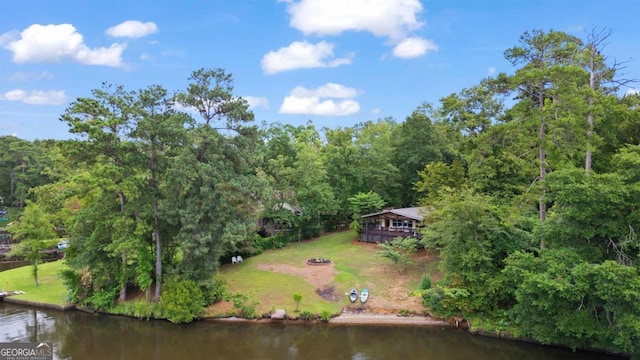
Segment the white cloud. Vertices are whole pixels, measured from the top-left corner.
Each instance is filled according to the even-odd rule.
[[[360,106],[358,102],[349,98],[357,96],[358,90],[346,87],[342,85],[333,83],[328,83],[315,89],[307,89],[303,87],[296,87],[284,99],[278,113],[285,114],[312,115],[333,116],[340,116],[349,115],[359,112]],[[322,98],[338,98],[345,99],[337,101]]]
[[[630,88],[626,91],[625,95],[636,95],[640,94],[640,89],[636,88]]]
[[[64,91],[60,90],[51,90],[45,91],[39,90],[27,91],[19,89],[15,89],[4,93],[5,94],[0,94],[0,100],[11,101],[17,101],[29,104],[40,105],[63,105],[66,101],[66,96]]]
[[[425,55],[429,51],[437,51],[438,47],[435,43],[430,40],[424,39],[417,37],[411,37],[406,39],[405,39],[395,46],[393,50],[393,55],[397,57],[404,58],[412,58],[421,56]]]
[[[13,53],[13,61],[18,63],[41,62],[57,63],[66,60],[72,60],[87,65],[122,66],[122,53],[126,47],[126,44],[113,43],[109,47],[89,48],[84,42],[83,35],[77,32],[74,26],[70,24],[48,25],[33,24],[24,30],[17,36],[11,33],[6,33],[1,36],[4,47]]]
[[[268,110],[269,106],[268,98],[264,97],[244,96],[243,95],[243,99],[245,99],[249,105],[249,109],[250,108],[262,107]]]
[[[496,70],[496,68],[494,67],[489,67],[487,71],[488,75],[492,75],[495,74]]]
[[[290,95],[298,97],[319,97],[342,98],[352,98],[358,96],[358,91],[354,88],[347,87],[343,85],[334,83],[328,83],[315,89],[307,89],[303,87],[299,86],[293,89],[290,93]]]
[[[341,65],[350,64],[352,55],[348,58],[334,58],[333,48],[334,44],[323,41],[316,44],[311,44],[306,41],[296,42],[291,43],[288,47],[282,47],[276,51],[272,51],[263,56],[261,62],[263,70],[266,74],[274,74],[280,72],[304,68],[313,68],[336,67]]]
[[[152,22],[143,22],[136,20],[129,20],[121,23],[115,26],[111,27],[106,30],[106,34],[113,37],[139,38],[158,32],[158,28],[156,24]]]
[[[33,80],[49,80],[54,79],[54,75],[46,71],[38,72],[33,71],[29,72],[17,72],[12,74],[7,78],[11,81],[21,82]]]
[[[279,0],[287,4],[287,9],[290,16],[290,26],[300,31],[305,35],[338,35],[347,31],[361,31],[368,32],[378,37],[387,38],[390,45],[395,45],[393,52],[394,56],[405,58],[410,58],[422,56],[431,51],[437,50],[438,46],[431,40],[424,39],[413,35],[416,31],[424,26],[424,21],[420,20],[419,15],[424,9],[420,0],[291,0]]]
[[[422,3],[418,0],[301,0],[296,2],[288,1],[288,11],[291,17],[290,26],[301,31],[306,35],[312,34],[319,35],[338,35],[345,31],[366,31],[380,37],[387,37],[391,39],[402,39],[425,24],[418,20],[417,16],[422,10]]]

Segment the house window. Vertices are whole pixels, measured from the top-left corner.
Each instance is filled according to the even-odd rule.
[[[393,220],[393,227],[400,228],[407,228],[411,229],[413,226],[413,222],[410,220]]]

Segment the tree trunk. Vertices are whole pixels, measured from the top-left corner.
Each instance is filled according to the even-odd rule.
[[[124,216],[125,214],[125,210],[126,198],[122,190],[118,191],[118,195],[120,202],[121,215]],[[125,301],[127,297],[127,280],[122,285],[120,290],[119,297],[120,301]],[[122,265],[122,271],[124,275],[126,272],[127,255],[123,252],[121,255]]]
[[[593,133],[594,123],[593,107],[594,103],[593,93],[595,92],[596,88],[595,80],[596,72],[595,58],[597,54],[596,47],[592,45],[589,49],[590,62],[589,63],[589,76],[590,74],[589,82],[590,88],[592,92],[589,96],[588,102],[587,127],[587,138],[585,163],[585,167],[586,175],[589,176],[591,172],[592,163],[591,142],[591,138]]]
[[[37,287],[39,286],[38,281],[38,260],[37,255],[36,258],[34,260],[34,267],[33,271],[35,284],[35,287]]]
[[[545,222],[546,218],[545,186],[546,170],[546,155],[544,143],[545,135],[544,99],[545,96],[544,85],[540,84],[538,96],[538,106],[540,113],[539,142],[539,179],[541,186],[541,192],[539,200],[539,216],[541,224]],[[545,244],[542,239],[540,241],[540,248],[544,250]]]
[[[156,175],[156,165],[155,142],[155,137],[151,137],[151,179],[150,179],[153,192],[154,229],[154,235],[156,246],[156,262],[155,266],[156,284],[154,300],[155,302],[159,302],[161,294],[162,274],[162,260],[161,237],[159,226],[158,190]]]

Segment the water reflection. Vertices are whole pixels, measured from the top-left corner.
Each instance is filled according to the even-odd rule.
[[[345,359],[367,360],[372,359],[468,359],[569,360],[578,359],[598,360],[612,358],[603,354],[591,353],[576,353],[563,349],[472,336],[465,332],[446,328],[414,327],[393,327],[261,324],[202,322],[181,326],[162,321],[142,321],[120,317],[102,316],[98,317],[80,312],[61,312],[50,310],[39,310],[0,303],[0,342],[38,342],[49,341],[54,343],[54,356],[58,359],[246,359],[330,359],[334,360]]]

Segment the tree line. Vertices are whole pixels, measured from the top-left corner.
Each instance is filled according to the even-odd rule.
[[[377,206],[422,206],[427,214],[421,245],[439,251],[445,279],[420,293],[429,309],[437,315],[467,318],[473,326],[534,338],[543,342],[598,348],[621,353],[640,353],[640,244],[634,231],[640,223],[640,95],[626,89],[634,79],[624,79],[624,64],[605,56],[610,32],[593,28],[583,39],[562,32],[535,30],[524,33],[504,55],[514,68],[440,99],[437,104],[422,103],[401,122],[388,117],[344,127],[318,129],[311,121],[301,126],[278,123],[256,124],[246,101],[233,94],[233,78],[223,69],[193,71],[187,89],[172,93],[158,85],[132,91],[108,83],[70,104],[61,118],[78,140],[32,142],[4,136],[0,172],[0,188],[8,202],[41,208],[56,228],[64,228],[71,240],[67,260],[73,272],[70,282],[75,300],[106,306],[126,297],[130,285],[146,290],[151,301],[159,301],[165,279],[187,278],[205,292],[216,288],[214,277],[220,262],[236,254],[250,255],[298,239],[347,226],[359,212],[353,205],[373,195]],[[260,218],[288,231],[276,238],[262,238],[257,231]],[[294,205],[300,212],[293,212],[283,204]]]

